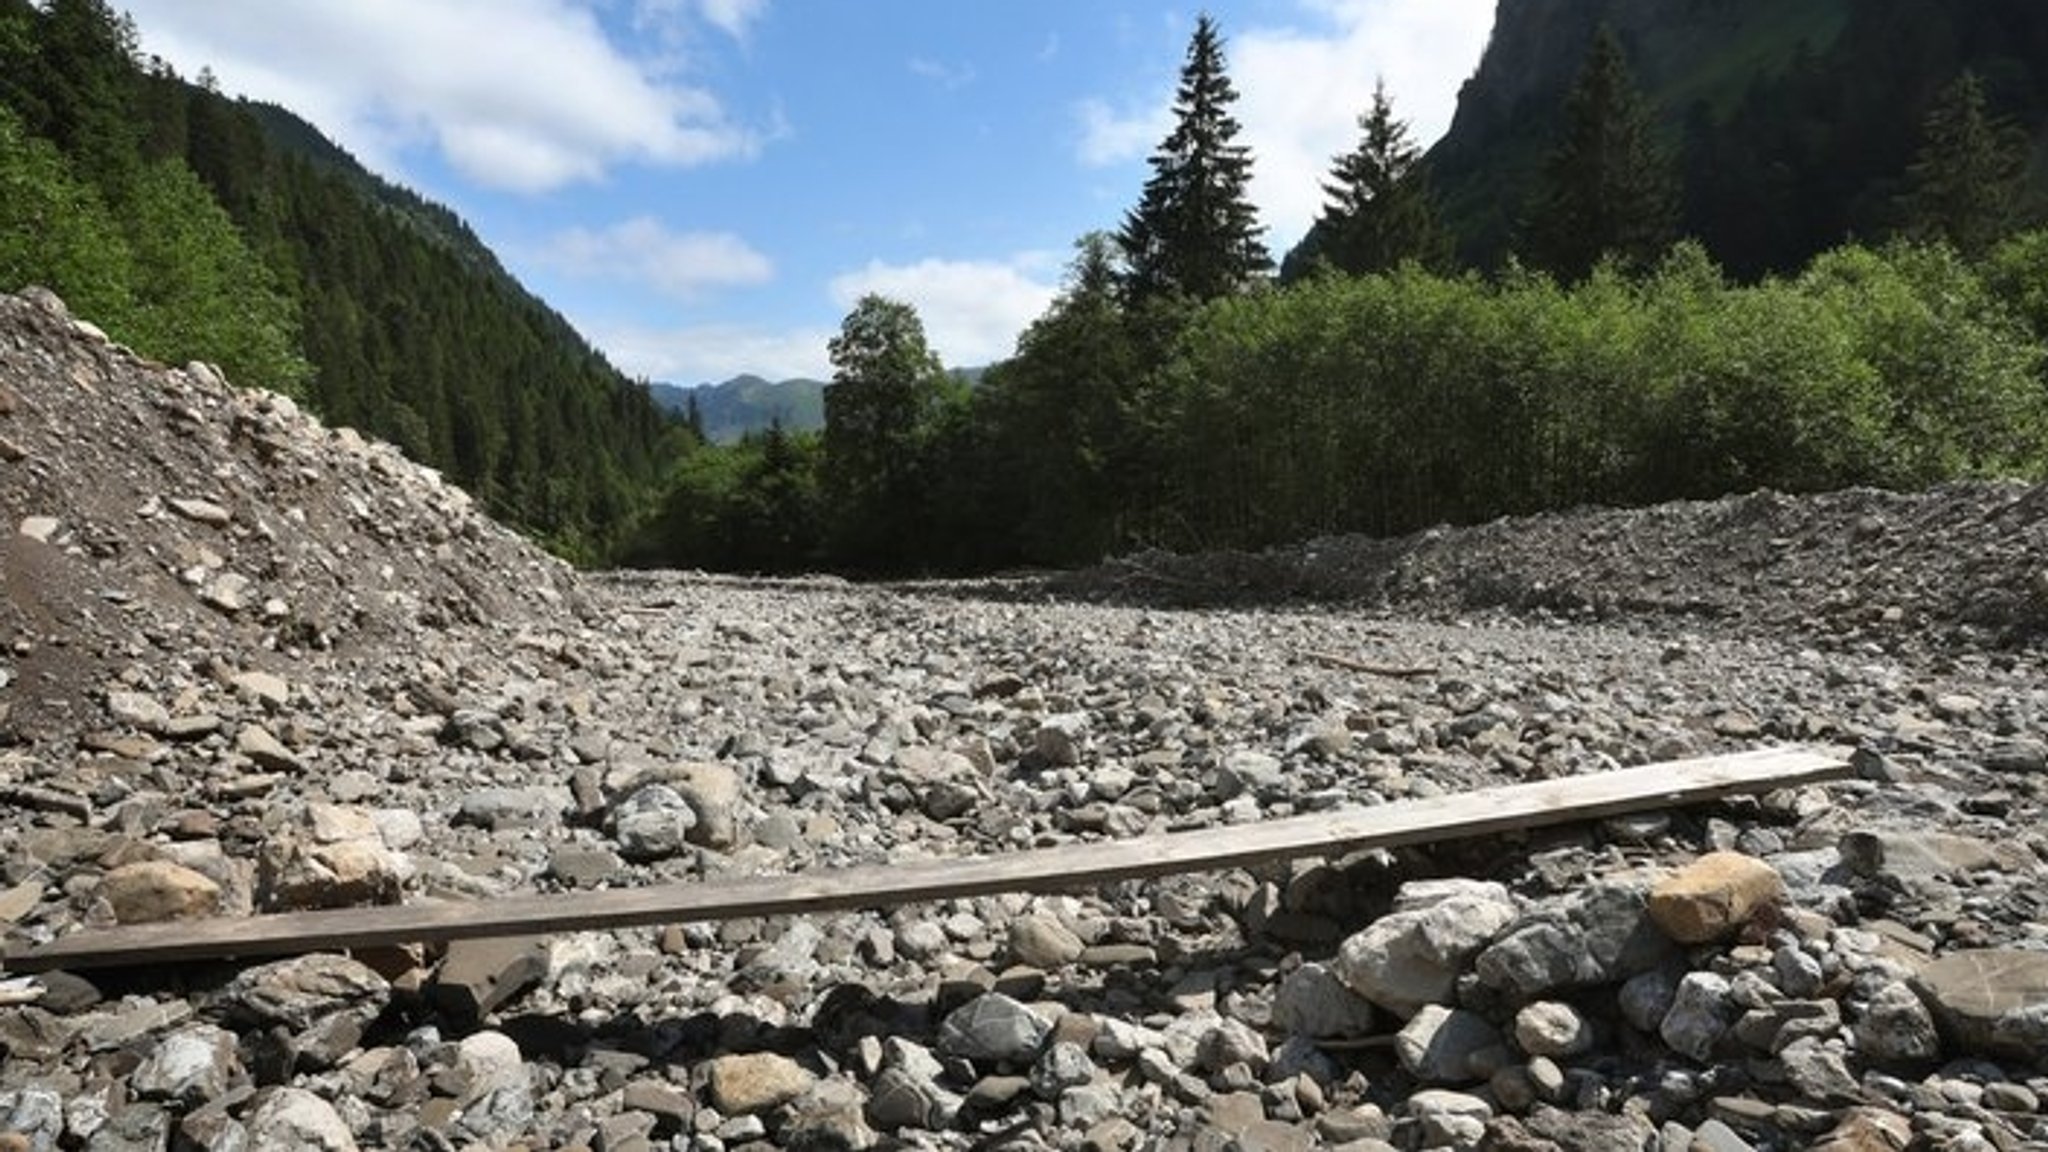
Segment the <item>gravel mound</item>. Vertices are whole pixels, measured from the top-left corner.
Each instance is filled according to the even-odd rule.
[[[2048,1146],[2048,696],[2031,607],[2040,533],[2031,489],[1968,485],[1919,496],[1773,497],[1514,521],[1390,542],[1335,540],[1255,557],[1141,557],[1071,577],[891,587],[661,574],[576,575],[487,520],[429,472],[204,369],[142,363],[39,294],[0,303],[0,939],[12,951],[92,927],[431,900],[478,901],[997,853],[1256,822],[1780,743],[1852,748],[1853,779],[1534,832],[1037,895],[1003,894],[891,909],[0,978],[0,1148],[1065,1149],[2003,1149]]]
[[[2026,644],[2037,640],[2048,619],[2048,489],[2013,483],[1974,483],[1903,494],[1863,489],[1795,498],[1772,492],[1627,510],[1598,509],[1507,519],[1465,529],[1434,529],[1394,540],[1335,536],[1263,553],[1137,556],[1052,581],[1063,593],[1214,606],[1277,600],[1310,600],[1392,607],[1437,615],[1487,609],[1579,619],[1646,618],[1711,622],[1722,629],[1853,639],[1936,635],[1964,644]]]

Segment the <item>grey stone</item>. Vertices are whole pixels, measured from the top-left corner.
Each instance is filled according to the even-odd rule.
[[[1025,1065],[1033,1061],[1051,1033],[1053,1026],[1019,1002],[999,993],[986,993],[969,1001],[946,1016],[940,1027],[937,1046],[941,1052],[973,1061]]]
[[[1079,936],[1053,916],[1041,913],[1029,913],[1011,920],[1008,933],[1010,950],[1019,962],[1046,970],[1055,970],[1077,961],[1086,947]]]
[[[430,997],[437,1006],[459,1018],[474,1022],[538,982],[548,972],[549,956],[547,939],[536,937],[501,937],[452,941],[430,987]]]
[[[1263,1070],[1269,1058],[1269,1050],[1264,1038],[1248,1025],[1238,1020],[1225,1018],[1203,1031],[1197,1046],[1195,1065],[1199,1070],[1220,1071],[1234,1064],[1247,1064],[1256,1073]]]
[[[1716,1046],[1731,1024],[1735,1011],[1730,995],[1729,980],[1715,973],[1697,971],[1686,974],[1678,983],[1672,1003],[1659,1025],[1658,1032],[1667,1045],[1677,1052],[1699,1062],[1709,1062]]]
[[[237,1051],[236,1035],[213,1025],[195,1024],[163,1037],[129,1079],[130,1088],[144,1099],[169,1102],[190,1108],[222,1096],[237,1079],[245,1075]]]
[[[744,789],[738,773],[728,765],[715,762],[693,762],[680,765],[663,773],[664,779],[676,789],[696,816],[695,825],[687,833],[690,842],[719,851],[728,851],[738,846],[743,838],[740,810]]]
[[[1471,1083],[1484,1078],[1474,1067],[1474,1056],[1501,1044],[1501,1036],[1484,1017],[1466,1010],[1426,1004],[1396,1036],[1395,1049],[1402,1066],[1411,1074],[1428,1083],[1445,1084]]]
[[[884,1067],[870,1084],[867,1105],[867,1119],[875,1128],[892,1133],[905,1128],[942,1130],[952,1125],[964,1102],[958,1094],[948,1091],[930,1076],[899,1066]]]
[[[1324,964],[1309,961],[1283,978],[1275,994],[1271,1017],[1275,1026],[1301,1036],[1319,1039],[1361,1037],[1372,1034],[1377,1026],[1376,1011],[1372,1003],[1357,993]]]
[[[1903,983],[1892,983],[1884,986],[1871,996],[1853,1027],[1859,1051],[1870,1059],[1882,1062],[1912,1062],[1937,1060],[1941,1054],[1941,1042],[1932,1013],[1912,988]]]
[[[664,784],[650,784],[635,791],[614,806],[611,815],[612,830],[623,856],[632,861],[655,861],[677,856],[689,850],[691,832],[699,822],[696,811],[678,791]]]
[[[1569,1112],[1559,1108],[1538,1105],[1525,1121],[1530,1132],[1572,1152],[1638,1152],[1655,1146],[1658,1135],[1657,1126],[1647,1117],[1637,1112],[1614,1114],[1587,1111]]]
[[[1541,1001],[1525,1006],[1515,1014],[1512,1034],[1522,1051],[1533,1056],[1572,1057],[1590,1050],[1595,1040],[1593,1024],[1572,1005],[1554,1001]]]
[[[1517,1001],[1530,1001],[1561,992],[1618,981],[1654,968],[1672,953],[1673,946],[1647,917],[1645,891],[1635,884],[1600,883],[1522,918],[1476,957],[1473,965],[1481,980]]]
[[[1032,1088],[1039,1096],[1048,1100],[1058,1100],[1066,1089],[1089,1084],[1095,1080],[1098,1070],[1084,1048],[1074,1042],[1060,1041],[1052,1044],[1042,1052],[1031,1071]]]
[[[537,787],[519,788],[498,787],[469,792],[460,797],[454,819],[456,823],[496,830],[543,827],[553,823],[568,806],[570,797],[558,789]]]
[[[311,1092],[296,1088],[279,1088],[261,1097],[246,1122],[251,1143],[254,1148],[305,1149],[314,1152],[355,1152],[358,1146],[351,1131],[331,1104]]]
[[[711,1102],[722,1113],[728,1115],[749,1115],[768,1111],[801,1097],[817,1083],[815,1075],[791,1058],[774,1053],[754,1053],[715,1057],[708,1066],[708,1083]]]
[[[1219,795],[1226,799],[1248,794],[1253,796],[1284,790],[1285,776],[1283,764],[1278,758],[1262,752],[1239,749],[1226,754],[1217,772]]]
[[[1692,1132],[1684,1152],[1756,1152],[1755,1146],[1718,1118],[1709,1118]]]
[[[390,997],[390,984],[374,970],[356,960],[329,954],[313,954],[274,962],[242,971],[216,997],[230,1018],[266,1024],[281,1024],[293,1030],[304,1030],[340,1015],[354,1017],[366,1024],[382,1012]]]
[[[866,1098],[859,1085],[840,1077],[818,1080],[808,1091],[787,1106],[779,1134],[782,1147],[793,1150],[825,1150],[859,1152],[880,1146],[880,1138],[865,1120]]]
[[[1053,766],[1071,766],[1079,764],[1089,724],[1085,713],[1069,713],[1047,716],[1041,720],[1034,733],[1034,747],[1040,757]]]
[[[1778,1059],[1785,1071],[1787,1079],[1806,1100],[1829,1106],[1864,1102],[1864,1096],[1856,1076],[1849,1066],[1846,1054],[1834,1046],[1815,1037],[1804,1037],[1786,1045],[1778,1052]]]
[[[236,736],[236,751],[261,767],[269,770],[295,773],[303,770],[304,765],[301,759],[281,742],[265,727],[254,723],[243,727]]]
[[[1911,981],[1946,1034],[1962,1052],[2030,1060],[2048,1048],[2048,953],[2011,950],[1982,950],[1951,953],[1926,964]]]
[[[1344,942],[1334,966],[1339,977],[1358,994],[1402,1017],[1412,1016],[1422,1005],[1448,1003],[1454,985],[1469,959],[1515,919],[1517,909],[1503,887],[1495,883],[1463,881],[1452,884],[1430,882],[1427,900],[1414,885],[1404,885],[1402,900],[1414,905],[1391,913]]]

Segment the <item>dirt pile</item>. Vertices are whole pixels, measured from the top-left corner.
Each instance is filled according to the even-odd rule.
[[[0,726],[35,737],[82,724],[111,671],[158,661],[200,666],[212,655],[238,665],[269,666],[307,651],[405,643],[423,630],[558,612],[574,595],[568,569],[476,511],[467,495],[383,444],[318,425],[284,396],[233,389],[205,364],[173,369],[145,362],[69,316],[54,295],[0,296],[0,550],[0,634],[7,637],[13,708]]]

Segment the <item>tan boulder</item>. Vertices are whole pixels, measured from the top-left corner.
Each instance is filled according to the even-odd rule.
[[[118,923],[131,924],[202,918],[219,912],[222,891],[215,881],[196,871],[168,861],[152,860],[123,865],[112,870],[102,879],[100,892],[111,908]]]
[[[1647,914],[1669,938],[1687,945],[1724,939],[1745,924],[1761,909],[1781,902],[1785,894],[1784,880],[1767,862],[1736,852],[1714,852],[1702,857],[1656,884],[1648,895]]]

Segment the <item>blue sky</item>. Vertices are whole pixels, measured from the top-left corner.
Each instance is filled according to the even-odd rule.
[[[1050,303],[1077,237],[1116,226],[1140,193],[1149,153],[1168,129],[1173,88],[1197,13],[1206,9],[1221,26],[1255,172],[1253,194],[1277,257],[1313,220],[1330,157],[1356,144],[1356,121],[1380,75],[1421,143],[1447,127],[1458,86],[1478,67],[1494,0],[1213,0],[1204,7],[1131,0],[128,0],[144,46],[189,77],[208,66],[227,92],[281,103],[311,120],[376,171],[455,208],[518,275],[631,375],[689,384],[740,374],[830,376],[824,345],[860,294],[877,291],[913,303],[946,364],[976,366],[1009,355],[1017,333]]]

